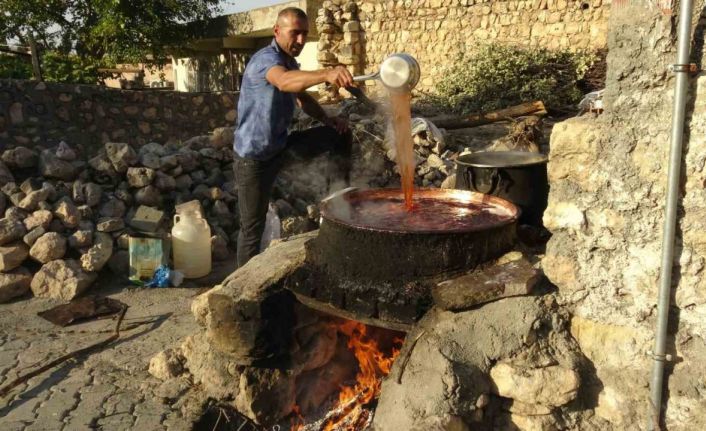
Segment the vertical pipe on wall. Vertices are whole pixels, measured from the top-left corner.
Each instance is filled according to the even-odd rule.
[[[651,400],[654,414],[650,415],[651,429],[658,429],[661,418],[664,368],[667,359],[666,348],[671,289],[678,202],[686,103],[687,102],[688,68],[691,40],[691,19],[693,7],[693,0],[681,0],[679,19],[677,63],[673,68],[676,75],[675,96],[673,109],[670,154],[668,169],[668,181],[662,245],[661,275],[660,280],[655,343],[653,355],[653,370],[651,384]]]

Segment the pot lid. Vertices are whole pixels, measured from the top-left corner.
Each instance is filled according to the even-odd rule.
[[[456,161],[458,165],[486,168],[506,168],[523,167],[546,163],[548,162],[548,156],[538,153],[514,151],[489,152],[478,152],[459,156]]]

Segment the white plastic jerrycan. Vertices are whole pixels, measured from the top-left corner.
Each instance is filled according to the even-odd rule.
[[[211,271],[212,266],[211,243],[211,232],[206,220],[191,212],[187,213],[174,215],[174,224],[172,230],[172,243],[174,263],[174,269],[183,273],[185,278],[199,278],[208,275]]]

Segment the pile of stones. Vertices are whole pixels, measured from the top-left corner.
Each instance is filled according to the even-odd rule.
[[[214,260],[227,258],[235,244],[239,219],[232,163],[232,128],[222,128],[211,135],[196,137],[180,144],[148,144],[136,149],[125,143],[108,143],[95,154],[85,156],[81,148],[73,148],[62,141],[58,147],[49,148],[20,146],[6,150],[1,154],[0,169],[0,229],[0,303],[32,291],[35,296],[51,297],[69,300],[86,290],[97,278],[99,272],[106,267],[125,277],[128,273],[128,237],[138,231],[133,220],[139,207],[147,207],[164,216],[160,231],[169,233],[175,205],[195,200],[200,201],[212,232],[212,250]]]

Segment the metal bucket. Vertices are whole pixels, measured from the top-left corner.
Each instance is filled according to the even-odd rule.
[[[460,156],[456,161],[457,166],[456,189],[470,190],[503,198],[519,206],[523,210],[518,222],[535,226],[542,226],[542,216],[547,206],[549,187],[547,175],[547,167],[548,157],[542,154],[516,151],[507,151],[503,152],[479,152]]]

